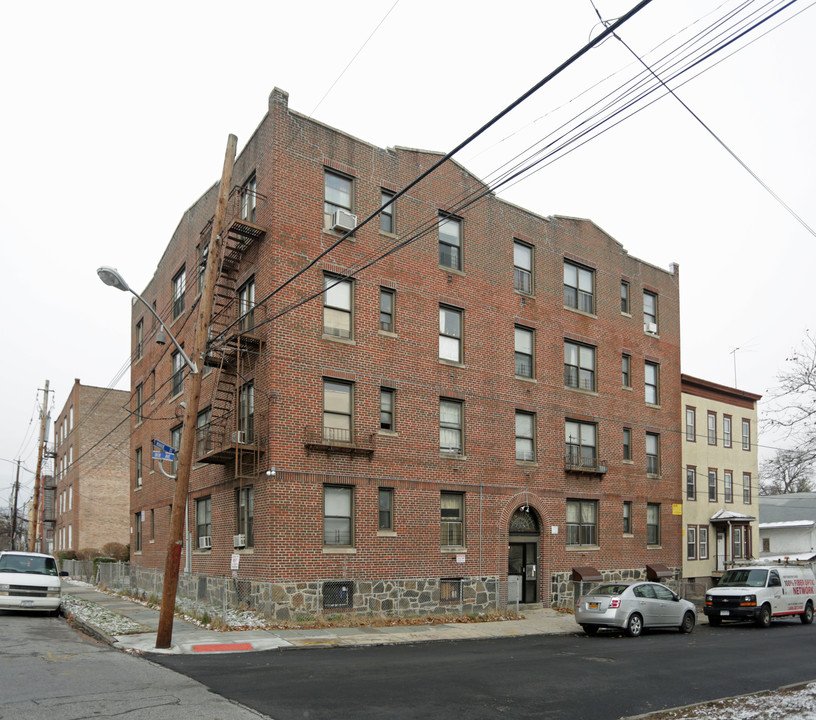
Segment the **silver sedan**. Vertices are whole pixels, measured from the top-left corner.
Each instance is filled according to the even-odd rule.
[[[588,635],[593,635],[603,627],[624,629],[630,637],[638,637],[645,628],[676,628],[682,633],[690,633],[696,624],[697,610],[693,603],[681,598],[665,585],[652,582],[611,582],[602,584],[586,595],[581,597],[575,612],[576,621]]]

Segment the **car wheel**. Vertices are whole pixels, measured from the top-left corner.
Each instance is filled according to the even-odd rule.
[[[756,623],[757,627],[764,628],[768,628],[771,623],[771,610],[770,606],[766,604],[762,606],[756,619]]]
[[[715,627],[721,625],[721,620],[719,617],[709,616],[708,618],[708,622],[710,626],[714,626]]]
[[[626,630],[627,634],[631,637],[637,637],[641,635],[643,628],[643,621],[641,616],[637,613],[633,613],[629,618],[627,623]]]
[[[583,630],[586,634],[591,636],[597,634],[599,628],[597,625],[587,624],[582,624],[581,626]]]
[[[806,605],[804,612],[800,615],[800,619],[803,624],[812,624],[814,617],[814,611],[812,603],[808,602]]]
[[[686,634],[692,632],[695,626],[696,622],[695,617],[693,613],[689,611],[684,614],[683,620],[679,628],[679,632]]]

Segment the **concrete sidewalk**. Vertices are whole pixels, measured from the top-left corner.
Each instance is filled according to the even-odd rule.
[[[73,617],[73,621],[91,635],[119,649],[150,653],[177,654],[212,652],[242,652],[282,648],[356,646],[453,640],[495,638],[529,635],[566,634],[580,631],[573,616],[550,609],[523,610],[523,619],[516,620],[472,623],[453,623],[432,625],[311,629],[295,629],[245,630],[220,632],[201,628],[178,618],[173,622],[172,647],[166,650],[155,649],[156,636],[159,620],[159,611],[120,597],[101,592],[89,585],[63,580],[63,593],[93,603],[150,629],[150,632],[112,636],[84,619]]]

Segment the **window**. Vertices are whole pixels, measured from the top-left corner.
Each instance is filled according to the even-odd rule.
[[[533,291],[533,248],[525,243],[514,241],[514,272],[513,281],[515,290],[524,294],[531,295]]]
[[[572,466],[593,469],[596,464],[596,424],[566,420],[565,425],[566,455],[567,463]]]
[[[172,396],[176,396],[184,392],[184,360],[181,354],[177,351],[172,353],[171,357],[172,369]]]
[[[723,447],[729,448],[732,447],[732,419],[730,415],[723,415]]]
[[[395,230],[394,205],[393,203],[385,207],[383,207],[394,198],[395,194],[389,191],[381,190],[381,205],[382,209],[380,215],[380,230],[387,233],[394,234]]]
[[[442,492],[440,501],[441,513],[441,546],[446,547],[464,547],[464,494],[457,493]]]
[[[596,546],[598,543],[597,530],[598,502],[594,500],[566,500],[566,545],[570,546],[581,545],[587,545]]]
[[[208,448],[208,436],[211,417],[211,409],[208,408],[198,413],[196,423],[196,457],[199,458],[207,454]]]
[[[762,552],[769,553],[770,553],[770,538],[767,538],[767,537],[762,539]]]
[[[716,502],[717,500],[718,490],[717,473],[716,469],[709,469],[708,474],[708,498],[710,502]]]
[[[621,312],[625,314],[630,314],[630,286],[629,282],[625,281],[621,281],[620,298],[621,296]]]
[[[632,445],[631,443],[632,437],[631,428],[623,428],[623,460],[628,461],[632,461]]]
[[[647,474],[654,475],[660,475],[660,469],[659,434],[646,432],[646,450]]]
[[[646,403],[654,405],[659,404],[659,365],[653,362],[645,361],[645,399]]]
[[[750,473],[743,473],[743,504],[751,504],[752,500],[751,475]]]
[[[135,487],[139,489],[142,485],[142,469],[143,451],[141,447],[136,448],[135,459]]]
[[[323,380],[323,436],[325,441],[342,442],[348,443],[352,441],[352,384],[331,380]]]
[[[237,517],[236,526],[237,534],[245,535],[245,547],[254,547],[254,494],[253,487],[249,487],[244,487],[236,489],[236,503]]]
[[[648,291],[644,291],[643,301],[644,303],[644,331],[656,334],[658,332],[657,301],[657,294]]]
[[[352,213],[352,180],[348,177],[326,170],[324,178],[324,228],[328,229],[332,229],[332,214],[340,209]]]
[[[349,487],[324,486],[324,546],[351,546],[353,542],[352,525],[353,489]]]
[[[530,462],[535,461],[535,415],[527,412],[516,411],[515,416],[515,445],[516,461]]]
[[[686,470],[686,498],[690,501],[696,500],[696,467],[690,466]]]
[[[594,313],[594,271],[577,265],[565,260],[564,267],[564,305],[588,313]]]
[[[395,330],[394,316],[395,302],[395,294],[394,290],[384,288],[380,288],[380,331],[393,333]]]
[[[629,535],[633,533],[632,526],[632,501],[623,501],[623,533]]]
[[[200,550],[209,548],[206,543],[202,547],[202,539],[206,538],[211,543],[211,497],[196,499],[195,505],[196,511],[196,547]]]
[[[185,270],[183,267],[172,279],[172,313],[173,320],[177,319],[184,311],[185,305],[186,277]]]
[[[394,401],[395,393],[394,389],[382,387],[380,390],[380,429],[386,431],[392,432],[395,430],[394,415]]]
[[[179,425],[171,430],[170,446],[175,450],[174,458],[171,464],[171,475],[176,475],[178,467],[178,460],[183,426]]]
[[[238,330],[243,333],[251,331],[254,327],[255,287],[254,276],[238,289],[238,313],[239,319]]]
[[[696,526],[688,526],[686,531],[687,549],[687,560],[693,560],[697,558],[697,530]]]
[[[514,349],[515,374],[517,377],[534,378],[534,331],[520,326],[515,326]]]
[[[732,472],[729,470],[724,470],[723,476],[724,484],[724,503],[733,503],[733,489]]]
[[[238,405],[238,428],[240,435],[237,442],[252,444],[255,442],[254,431],[254,381],[248,381],[242,385],[239,390]]]
[[[461,241],[462,221],[456,218],[447,216],[440,216],[438,228],[439,230],[439,266],[461,271],[462,269],[461,254]]]
[[[744,551],[743,528],[740,526],[735,526],[732,528],[733,546],[733,559],[740,559],[744,557],[746,553]]]
[[[394,490],[391,488],[378,488],[378,529],[381,531],[393,531],[394,527],[393,522],[393,502]]]
[[[136,324],[135,328],[136,350],[136,360],[142,359],[143,353],[143,319],[140,319]]]
[[[686,441],[691,442],[696,442],[696,409],[692,407],[687,407],[685,416],[686,422],[686,427],[685,431],[686,437]]]
[[[624,353],[622,356],[622,386],[626,388],[631,388],[631,356]]]
[[[352,338],[352,283],[348,280],[343,280],[333,275],[324,275],[324,284],[323,335],[347,339]]]
[[[196,277],[197,295],[201,295],[203,288],[206,269],[207,256],[209,248],[209,240],[206,243],[202,243],[197,246],[197,275]]]
[[[446,306],[440,306],[439,311],[439,359],[460,363],[462,359],[462,311]]]
[[[454,400],[440,399],[440,452],[458,455],[463,455],[463,403]]]
[[[142,552],[142,527],[141,512],[136,512],[134,520],[134,534],[135,552]],[[69,525],[69,547],[70,543],[71,530]]]
[[[747,451],[751,451],[751,425],[750,420],[746,419],[742,419],[742,449]]]
[[[698,529],[699,557],[700,560],[708,559],[708,526],[700,526]]]
[[[135,419],[137,424],[143,421],[143,384],[139,383],[136,387],[134,399],[135,407]]]
[[[564,386],[586,390],[595,391],[595,348],[590,346],[582,345],[566,340],[564,347]]]
[[[647,503],[647,545],[660,545],[661,540],[660,525],[660,504],[652,503]]]
[[[716,413],[712,411],[708,411],[707,416],[707,440],[709,445],[717,445],[717,436],[716,432],[717,426],[717,420]]]
[[[151,508],[150,513],[150,541],[153,542],[155,541],[155,510]]]
[[[255,221],[257,181],[254,172],[241,189],[241,219],[246,220],[251,223]]]

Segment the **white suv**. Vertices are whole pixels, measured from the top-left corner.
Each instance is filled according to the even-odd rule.
[[[0,610],[36,610],[57,613],[61,603],[61,575],[68,575],[58,571],[57,561],[53,556],[41,553],[10,551],[1,551],[0,556]]]

